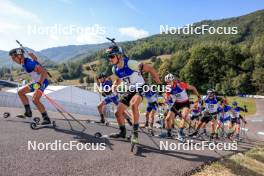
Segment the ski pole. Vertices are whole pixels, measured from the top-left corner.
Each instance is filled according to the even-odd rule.
[[[44,95],[49,101],[53,102],[53,104],[57,106],[61,111],[65,113],[69,116],[75,121],[83,127],[83,131],[87,128],[78,120],[71,114],[67,111],[60,105],[54,100],[51,99],[51,98],[44,94]]]
[[[47,98],[48,102],[59,112],[68,123],[71,129],[72,130],[73,130],[72,126],[69,120],[57,106],[51,101],[49,101],[51,100]],[[44,94],[44,96],[45,96],[45,95]]]

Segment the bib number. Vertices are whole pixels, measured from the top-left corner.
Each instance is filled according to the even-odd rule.
[[[128,83],[132,83],[131,82],[129,77],[125,77],[124,79],[123,77],[123,81]]]

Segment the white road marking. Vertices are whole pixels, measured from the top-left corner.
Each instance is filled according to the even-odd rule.
[[[261,119],[252,119],[251,122],[263,122],[263,120]]]
[[[245,128],[241,128],[242,131],[246,131],[246,132],[250,129]]]
[[[262,135],[264,135],[264,132],[257,132],[257,134]]]

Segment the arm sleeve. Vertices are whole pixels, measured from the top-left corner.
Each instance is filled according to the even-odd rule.
[[[245,109],[241,107],[238,107],[239,110],[245,112]]]
[[[182,88],[187,89],[189,86],[189,84],[184,82],[180,82],[179,84]]]
[[[224,100],[222,99],[224,98],[220,97],[217,96],[216,98],[218,102]]]
[[[112,67],[113,78],[114,80],[119,79],[116,74],[115,71],[114,67]]]

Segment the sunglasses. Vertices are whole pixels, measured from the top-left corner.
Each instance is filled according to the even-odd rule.
[[[166,81],[167,84],[174,82],[172,81]]]
[[[115,58],[115,55],[112,55],[108,56],[108,59],[111,59]]]

